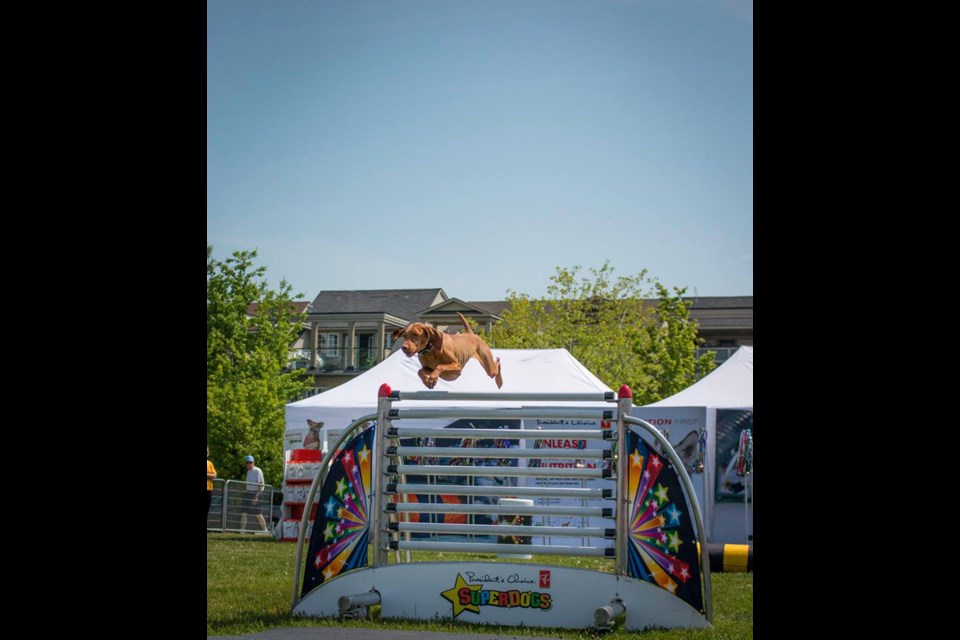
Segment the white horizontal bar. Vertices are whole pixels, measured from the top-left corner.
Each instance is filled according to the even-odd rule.
[[[400,494],[408,493],[430,495],[473,495],[506,497],[523,496],[551,498],[549,497],[568,497],[588,499],[603,499],[602,488],[531,487],[498,487],[405,483],[397,484],[395,493]]]
[[[603,515],[604,508],[612,512],[612,507],[578,507],[558,505],[554,506],[500,505],[472,504],[422,503],[393,503],[396,513],[427,513],[488,514],[519,515],[562,515],[573,516],[612,517]]]
[[[530,429],[499,429],[431,428],[395,426],[397,437],[468,438],[479,439],[505,439],[509,440],[528,439],[567,439],[602,440],[610,430],[592,429],[588,430]]]
[[[427,465],[402,464],[396,466],[398,474],[426,475],[465,476],[528,477],[565,478],[603,478],[602,469],[572,468],[546,468],[540,467],[526,468],[503,466]]]
[[[489,525],[471,524],[421,523],[399,523],[398,528],[399,532],[453,534],[471,534],[541,536],[593,537],[606,538],[606,529],[598,527],[586,527],[582,528],[553,526],[530,526],[493,524]]]
[[[406,391],[398,390],[391,393],[390,400],[436,400],[440,401],[449,400],[530,401],[546,401],[617,402],[614,392],[557,393],[543,392],[537,393],[503,392],[456,392],[432,390]]]
[[[470,543],[427,541],[400,541],[391,543],[391,548],[395,547],[400,550],[423,551],[439,551],[475,553],[516,553],[544,555],[594,557],[607,557],[607,549],[594,547],[573,547],[546,545],[525,545],[485,543]]]
[[[395,455],[406,456],[446,457],[501,458],[565,458],[588,459],[603,459],[603,449],[539,449],[515,447],[507,448],[499,448],[495,447],[483,448],[441,447],[413,447],[399,446]]]

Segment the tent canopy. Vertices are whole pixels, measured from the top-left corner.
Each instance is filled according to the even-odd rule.
[[[612,390],[582,365],[565,349],[493,349],[494,357],[500,358],[503,374],[503,388],[498,389],[494,380],[488,377],[479,362],[469,360],[458,380],[451,382],[439,380],[434,391],[483,392],[495,395],[499,392],[524,393],[598,393]],[[365,415],[376,413],[378,391],[382,383],[387,383],[393,390],[408,391],[427,390],[417,374],[420,366],[418,357],[408,357],[398,350],[377,365],[350,381],[309,398],[286,405],[286,434],[305,432],[307,419],[325,422],[325,428],[343,429],[353,421]],[[508,402],[495,400],[462,402],[424,401],[403,401],[402,407],[437,407],[466,406],[494,408],[561,404],[556,402]],[[565,406],[609,406],[601,402],[561,403]],[[404,422],[410,426],[444,426],[435,420],[427,423]]]
[[[650,407],[694,407],[698,406],[735,409],[753,409],[753,346],[741,346],[731,357],[709,374],[689,387],[669,397],[645,406]]]

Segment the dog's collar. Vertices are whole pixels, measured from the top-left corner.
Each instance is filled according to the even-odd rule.
[[[432,345],[429,341],[427,345],[424,349],[418,351],[417,353],[421,356],[427,353],[433,349]]]

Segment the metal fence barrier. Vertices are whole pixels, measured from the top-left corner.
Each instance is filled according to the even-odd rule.
[[[260,486],[240,480],[230,480],[214,479],[211,503],[207,518],[207,531],[247,533],[266,535],[273,535],[271,519],[274,486],[267,484]]]

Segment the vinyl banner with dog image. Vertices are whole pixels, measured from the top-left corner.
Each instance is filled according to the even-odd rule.
[[[706,428],[706,407],[632,407],[631,416],[644,420],[655,427],[666,437],[681,459],[694,487],[697,499],[704,513],[708,513],[705,498],[705,493],[708,483],[703,470],[698,463],[709,460],[707,451],[701,452],[699,444],[701,439],[699,434],[700,428]],[[652,438],[644,433],[644,440],[652,446]],[[706,449],[710,450],[709,441]]]
[[[743,465],[738,465],[742,437],[745,430],[753,431],[753,414],[752,410],[728,409],[717,409],[716,424],[716,462],[718,471],[715,489],[715,497],[717,502],[731,501],[743,503],[752,501],[752,475],[743,474]]]

